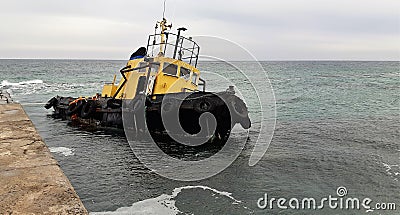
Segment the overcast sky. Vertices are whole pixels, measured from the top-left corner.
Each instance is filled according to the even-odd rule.
[[[173,23],[173,28],[184,26],[190,29],[184,33],[188,36],[200,35],[215,36],[236,42],[248,50],[259,60],[400,60],[400,0],[245,0],[205,0],[201,1],[167,0],[166,18]],[[163,0],[146,0],[142,1],[122,0],[1,0],[0,11],[0,58],[51,58],[74,59],[126,59],[134,49],[147,44],[147,35],[153,33],[155,22],[162,17]]]

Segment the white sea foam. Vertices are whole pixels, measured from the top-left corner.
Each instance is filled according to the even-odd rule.
[[[50,152],[55,153],[59,153],[64,155],[65,156],[70,156],[74,155],[73,151],[74,150],[69,148],[63,147],[51,147],[49,148]]]
[[[391,176],[396,181],[400,180],[399,179],[398,177],[400,174],[400,165],[396,164],[393,164],[393,165],[382,162],[383,165],[386,169],[387,174]]]
[[[2,80],[0,83],[0,89],[4,89],[17,96],[22,96],[36,94],[48,94],[52,92],[56,94],[60,92],[66,93],[78,91],[84,91],[90,89],[92,90],[101,85],[100,83],[84,83],[86,84],[78,83],[47,83],[42,80],[34,79],[36,80],[30,80],[18,82],[11,82],[7,80]],[[91,95],[92,93],[88,94]]]
[[[11,82],[7,81],[9,80],[4,80],[1,82],[1,86],[15,86],[26,85],[39,84],[43,84],[43,81],[42,80],[34,79],[36,80],[32,80],[17,82],[15,83]]]
[[[27,95],[32,94],[46,88],[48,85],[43,82],[43,80],[33,79],[35,80],[30,80],[18,82],[11,82],[7,80],[2,80],[0,84],[0,89],[6,89],[10,94],[14,94],[14,92],[19,95]]]
[[[221,195],[233,200],[233,204],[238,204],[242,202],[232,197],[232,193],[221,191],[216,190],[216,189],[205,186],[198,185],[196,186],[189,186],[179,187],[174,189],[171,195],[163,194],[155,198],[148,199],[134,203],[132,206],[119,208],[115,211],[109,212],[91,212],[90,215],[114,215],[119,214],[123,215],[127,214],[138,215],[157,215],[161,214],[170,215],[176,215],[182,212],[175,206],[175,202],[174,198],[178,196],[183,190],[192,189],[200,189],[212,191],[214,193],[211,195],[215,196],[215,194]]]

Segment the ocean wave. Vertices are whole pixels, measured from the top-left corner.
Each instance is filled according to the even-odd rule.
[[[0,84],[0,89],[6,90],[14,96],[20,96],[36,94],[67,93],[71,93],[76,91],[79,92],[86,92],[91,91],[96,88],[101,89],[102,83],[47,83],[42,80],[34,79],[35,80],[30,80],[18,82],[11,82],[7,80],[2,80]]]
[[[49,148],[50,152],[55,153],[59,153],[65,156],[70,156],[74,155],[73,151],[74,150],[66,147],[51,147]]]
[[[213,192],[212,196],[218,195],[222,196],[231,200],[233,205],[241,204],[242,202],[234,198],[231,193],[223,191],[216,190],[216,189],[205,186],[199,185],[194,186],[187,186],[175,188],[172,192],[172,194],[163,194],[157,197],[137,202],[133,204],[129,207],[123,207],[119,208],[115,211],[103,212],[91,212],[90,215],[114,215],[118,214],[125,215],[131,214],[138,215],[156,215],[161,214],[170,215],[174,215],[182,213],[176,206],[174,198],[178,196],[183,190],[194,189],[200,189],[207,190]],[[243,208],[249,210],[247,207],[243,206]]]
[[[3,80],[0,85],[1,87],[12,86],[30,85],[37,84],[43,84],[43,80],[36,79],[34,80],[30,80],[26,81],[16,82],[17,83],[10,82],[7,80]]]

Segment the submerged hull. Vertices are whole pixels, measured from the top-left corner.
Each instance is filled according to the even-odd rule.
[[[176,134],[195,135],[204,131],[209,135],[213,136],[213,139],[226,140],[229,136],[231,130],[235,124],[239,123],[243,128],[248,129],[251,125],[246,105],[243,101],[232,93],[228,92],[211,93],[209,92],[196,92],[192,93],[180,93],[153,95],[146,97],[137,96],[134,100],[122,100],[104,97],[100,97],[89,99],[81,99],[70,97],[54,97],[46,104],[46,108],[54,108],[53,117],[69,120],[80,125],[89,126],[114,127],[121,128],[128,127],[137,131],[147,130],[153,135],[166,135],[171,132]]]

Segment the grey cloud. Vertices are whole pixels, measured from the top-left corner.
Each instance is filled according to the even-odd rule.
[[[254,0],[240,1],[205,0],[201,1],[167,0],[166,16],[175,27],[185,26],[190,29],[185,34],[218,36],[240,43],[261,60],[272,59],[284,60],[289,59],[379,59],[398,60],[400,56],[400,16],[399,12],[400,2],[389,0],[382,1],[364,0],[340,0],[332,1],[304,0],[258,1]],[[80,58],[125,59],[131,50],[147,42],[147,35],[153,32],[154,23],[162,17],[162,0],[137,1],[125,0],[111,1],[107,0],[69,1],[43,0],[18,0],[14,1],[4,1],[0,9],[0,38],[0,58]]]

